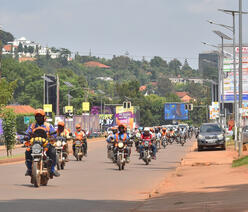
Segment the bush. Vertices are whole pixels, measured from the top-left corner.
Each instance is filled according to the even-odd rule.
[[[0,112],[3,120],[4,139],[4,143],[6,147],[7,152],[7,156],[13,155],[12,154],[12,150],[14,147],[16,143],[16,116],[12,109],[2,108]]]

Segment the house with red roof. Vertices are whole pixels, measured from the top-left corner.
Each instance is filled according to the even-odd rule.
[[[92,67],[103,68],[108,69],[111,67],[109,66],[108,66],[99,62],[95,61],[91,61],[84,63],[84,66],[88,67]]]
[[[13,111],[17,114],[34,114],[35,110],[34,108],[29,105],[10,105],[6,106],[6,108],[13,109]]]
[[[184,102],[188,103],[192,101],[195,101],[195,99],[191,97],[190,97],[188,92],[176,92],[176,95],[180,98],[182,102]]]

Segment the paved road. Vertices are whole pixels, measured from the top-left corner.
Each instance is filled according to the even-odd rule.
[[[46,187],[35,188],[30,185],[30,178],[24,176],[25,170],[25,166],[23,163],[19,164],[5,165],[0,166],[1,179],[0,184],[0,211],[7,212],[23,212],[58,211],[62,212],[67,211],[102,211],[106,212],[115,211],[128,211],[139,206],[144,198],[146,198],[148,194],[166,175],[170,171],[174,169],[179,163],[182,157],[192,144],[192,142],[188,142],[185,148],[175,144],[168,146],[168,148],[159,152],[156,161],[154,161],[148,166],[144,165],[143,161],[139,160],[136,152],[132,151],[131,163],[127,165],[125,171],[119,171],[116,166],[106,158],[106,146],[105,142],[97,142],[89,144],[89,156],[81,162],[75,161],[73,157],[61,173],[61,177],[51,180]]]

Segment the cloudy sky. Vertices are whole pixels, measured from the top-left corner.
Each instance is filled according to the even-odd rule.
[[[141,59],[143,55],[147,60],[154,56],[160,56],[168,60],[174,58],[178,58],[183,61],[186,57],[191,65],[197,68],[198,53],[210,50],[212,49],[201,44],[201,41],[218,44],[219,40],[217,36],[212,33],[212,30],[217,29],[229,34],[229,32],[219,27],[211,25],[205,21],[211,19],[219,23],[232,25],[232,17],[216,10],[219,8],[238,10],[238,0],[21,0],[0,0],[0,23],[5,31],[10,31],[17,38],[24,36],[28,39],[39,42],[44,45],[68,48],[74,52],[77,51],[84,55],[88,54],[90,49],[93,55],[109,57],[114,54],[119,55],[124,54],[127,50],[131,56],[136,59]],[[248,24],[248,14],[244,19],[244,29]],[[248,27],[244,31],[244,40],[247,41]],[[248,1],[244,1],[244,10],[248,11]]]

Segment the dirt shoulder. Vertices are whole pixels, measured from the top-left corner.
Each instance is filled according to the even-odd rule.
[[[233,159],[237,158],[237,153],[230,149],[226,151],[204,151],[200,152],[194,151],[194,146],[191,152],[188,153],[182,161],[180,166],[168,177],[150,194],[150,198],[139,208],[136,211],[142,212],[147,211],[154,211],[158,212],[163,211],[225,211],[248,211],[247,207],[248,205],[247,199],[248,181],[248,168],[246,167],[232,168],[231,166]]]

